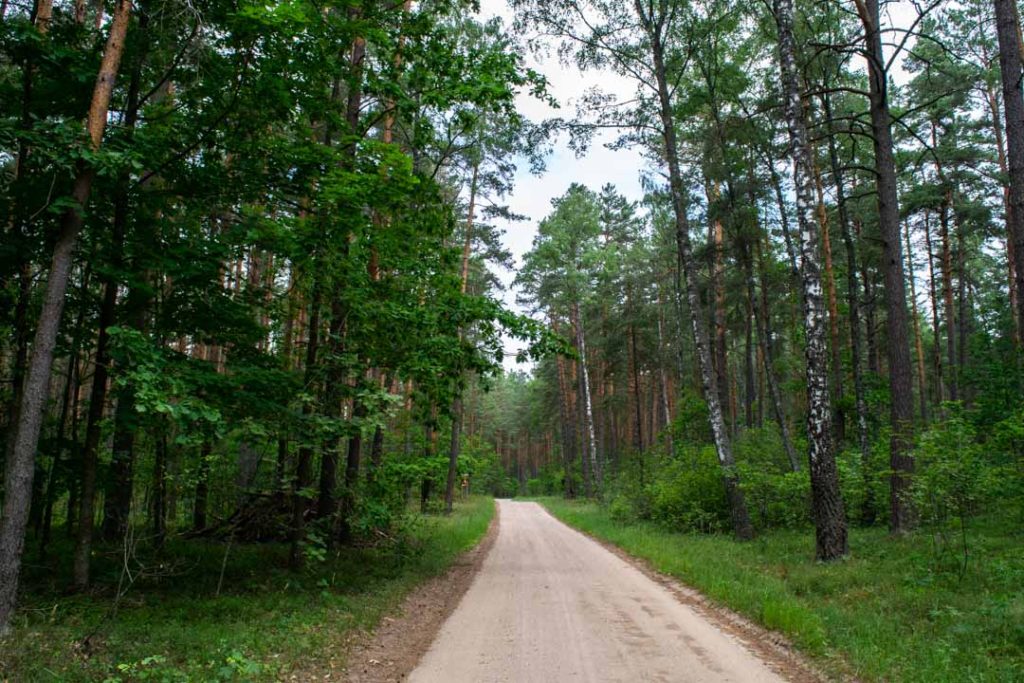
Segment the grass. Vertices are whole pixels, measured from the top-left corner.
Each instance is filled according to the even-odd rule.
[[[97,594],[68,596],[64,591],[70,573],[65,561],[54,571],[32,565],[26,554],[27,588],[11,639],[0,644],[0,681],[248,681],[281,680],[313,661],[344,660],[339,646],[353,630],[371,628],[418,583],[445,570],[457,556],[481,540],[494,514],[493,500],[477,496],[459,505],[452,516],[420,518],[407,542],[386,548],[346,549],[321,561],[312,560],[301,574],[287,571],[287,548],[278,544],[235,545],[229,552],[219,596],[217,591],[227,544],[207,541],[177,541],[165,555],[176,563],[165,568],[167,576],[142,578],[127,592],[114,615],[112,607],[118,564],[112,555],[97,558]],[[95,634],[85,649],[80,644],[88,634]],[[59,556],[70,555],[68,547]]]
[[[813,562],[813,531],[771,531],[746,544],[727,537],[674,533],[649,523],[616,521],[598,505],[547,498],[540,500],[552,514],[572,526],[615,545],[764,626],[781,632],[831,674],[851,675],[866,681],[1024,681],[1024,543],[1019,530],[994,521],[978,522],[971,536],[971,560],[961,577],[956,559],[938,554],[935,537],[923,530],[898,539],[889,536],[884,529],[851,529],[851,558],[829,565]]]

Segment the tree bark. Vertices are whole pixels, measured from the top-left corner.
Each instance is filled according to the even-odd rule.
[[[200,449],[195,490],[193,504],[193,531],[202,531],[208,527],[208,507],[210,460],[212,453],[212,447],[210,440],[204,440]]]
[[[856,245],[846,202],[845,186],[835,138],[830,96],[826,94],[821,98],[826,121],[830,164],[837,197],[837,209],[847,265],[847,298],[850,332],[851,361],[854,383],[855,407],[857,422],[857,439],[866,494],[861,511],[861,522],[868,523],[874,522],[874,502],[870,481],[871,439],[869,430],[868,413],[862,354],[861,307],[861,288],[858,279],[858,261]]]
[[[114,449],[106,491],[102,533],[105,539],[122,538],[129,520],[133,483],[135,425],[134,421],[135,393],[129,386],[118,392],[114,421]],[[131,71],[124,117],[124,127],[128,141],[133,138],[139,112],[140,102],[141,77],[149,46],[148,32],[149,16],[144,3],[139,12],[137,33],[142,35],[143,45]],[[130,207],[129,178],[126,172],[119,179],[114,205],[113,231],[114,267],[123,267],[123,252]],[[127,298],[128,302],[127,325],[141,331],[145,326],[147,297],[136,288],[131,288]],[[108,277],[104,283],[105,289],[104,306],[110,305],[109,317],[113,318],[113,309],[119,284],[115,277]],[[100,333],[106,335],[105,327]]]
[[[591,475],[591,486],[587,492],[588,497],[592,495],[601,496],[602,478],[602,467],[598,460],[594,424],[585,337],[582,314],[579,303],[574,301],[573,308],[573,315],[577,348],[580,358],[578,362],[579,374],[579,386],[581,401],[580,409],[583,420],[583,438]]]
[[[951,193],[947,187],[945,192],[940,215],[941,268],[946,340],[947,365],[949,377],[948,384],[951,401],[959,400],[959,387],[956,348],[956,333],[958,322],[955,312],[952,270],[952,253],[949,234],[949,215],[952,205]]]
[[[938,288],[936,280],[934,263],[936,258],[933,249],[931,234],[930,214],[926,210],[924,218],[924,231],[928,262],[929,282],[929,288],[932,316],[932,326],[934,338],[932,358],[933,370],[935,377],[935,402],[940,403],[945,400],[945,390],[943,378],[943,368],[941,347],[939,336],[940,329]]]
[[[902,255],[896,173],[891,130],[886,63],[882,45],[879,10],[879,0],[855,0],[864,29],[869,79],[869,110],[872,126],[875,161],[877,202],[882,246],[882,270],[886,300],[887,350],[891,407],[890,476],[890,531],[901,534],[914,524],[911,504],[907,496],[914,464],[912,454],[914,429],[912,376],[908,333],[905,278]]]
[[[709,287],[713,301],[711,306],[712,314],[712,327],[714,331],[713,347],[714,351],[712,358],[720,404],[724,406],[731,406],[731,398],[729,389],[728,370],[724,278],[724,229],[721,220],[716,217],[711,221],[709,240],[711,247],[709,267],[710,272]],[[709,205],[718,198],[718,188],[711,188],[707,197]],[[734,432],[735,426],[733,418],[731,431]]]
[[[564,359],[560,355],[555,358],[559,393],[559,406],[562,442],[562,456],[564,472],[564,492],[567,499],[575,498],[576,494],[574,474],[575,451],[573,421],[571,416],[569,403],[570,397],[566,376]],[[557,328],[552,320],[553,331],[557,334]]]
[[[843,373],[839,327],[839,318],[828,214],[825,206],[823,185],[820,172],[813,160],[813,148],[812,157],[814,179],[817,195],[817,207],[821,230],[821,241],[824,258],[825,278],[827,293],[831,364],[831,374],[830,378],[835,402],[834,419],[835,441],[841,444],[845,438],[846,415],[843,408],[844,400]]]
[[[15,355],[11,370],[11,396],[6,413],[8,417],[6,451],[6,459],[11,460],[19,418],[23,384],[28,358],[30,330],[28,321],[32,282],[31,262],[25,255],[19,254],[15,258],[19,261],[14,269],[17,284],[12,324],[14,339]],[[22,64],[21,130],[28,133],[34,123],[33,106],[36,66],[35,59],[29,53]],[[30,254],[30,246],[22,243],[26,240],[24,221],[17,205],[17,195],[13,194],[6,237],[19,253]],[[11,187],[15,193],[27,172],[27,167],[32,148],[26,135],[19,135],[17,154],[14,163]],[[36,0],[29,18],[41,38],[47,35],[52,21],[53,0]],[[9,285],[5,272],[0,282],[0,292],[8,291]]]
[[[156,437],[153,477],[152,531],[154,536],[154,542],[157,547],[162,547],[166,537],[167,511],[167,455],[168,449],[166,432],[162,429]]]
[[[77,407],[73,399],[77,394],[80,377],[79,371],[81,347],[86,314],[88,307],[85,303],[91,276],[91,267],[87,265],[82,276],[80,288],[80,297],[83,303],[79,307],[68,363],[57,432],[57,445],[46,489],[46,499],[39,548],[39,557],[45,557],[51,534],[53,508],[56,498],[57,471],[63,467],[70,468],[73,457],[64,458],[67,426],[72,410]],[[75,497],[70,494],[73,484],[69,484],[69,498]],[[73,521],[70,517],[66,522],[69,526]]]
[[[356,489],[362,456],[363,432],[362,421],[369,415],[366,405],[357,397],[353,403],[353,412],[354,430],[348,441],[348,448],[346,456],[341,506],[340,539],[342,543],[351,543],[353,536],[351,523],[356,504]]]
[[[928,419],[928,413],[927,408],[928,402],[923,341],[922,338],[916,296],[916,288],[909,221],[904,226],[907,257],[907,266],[910,289],[911,311],[915,344],[918,378],[918,389],[921,421],[926,423]]]
[[[457,385],[454,389],[456,394],[451,406],[452,418],[452,425],[445,493],[445,514],[451,514],[453,509],[458,463],[461,447],[461,436],[463,417],[462,387]],[[468,292],[469,270],[472,251],[473,234],[479,175],[479,162],[475,162],[473,166],[470,188],[464,239],[463,243],[460,274],[460,293],[464,295]],[[463,342],[464,330],[460,328],[458,332],[458,341]]]
[[[1020,294],[1017,288],[1016,273],[1016,251],[1012,231],[1012,222],[1009,216],[1011,209],[1009,185],[1003,184],[1003,202],[1006,222],[1007,236],[1007,258],[1008,279],[1013,322],[1012,332],[1015,345],[1021,345],[1022,322],[1017,313],[1020,305],[1018,298]],[[996,146],[998,165],[1003,176],[1008,177],[1009,171],[1004,138],[1004,133],[996,93],[991,84],[986,84],[986,97],[992,121],[992,128]]]
[[[744,540],[753,538],[754,534],[743,492],[740,488],[730,441],[723,418],[722,409],[712,376],[711,350],[699,293],[685,201],[686,190],[679,158],[677,137],[665,59],[665,16],[656,17],[649,14],[640,0],[634,0],[634,8],[651,43],[653,65],[656,82],[665,158],[669,170],[670,192],[675,220],[675,234],[679,270],[684,279],[702,386],[709,413],[709,419],[731,512],[733,530],[737,538]]]
[[[1020,22],[1015,0],[994,0],[999,56],[1005,115],[1006,140],[1009,176],[1009,207],[1007,220],[1012,238],[1016,273],[1017,309],[1016,314],[1019,329],[1024,329],[1024,272],[1024,95],[1022,89],[1021,43],[1019,38]]]
[[[291,493],[291,519],[289,565],[291,569],[297,570],[302,567],[304,560],[302,545],[305,539],[305,517],[309,506],[305,491],[312,482],[312,466],[313,452],[310,446],[303,444],[298,450],[294,481]],[[314,279],[310,308],[307,345],[305,358],[304,381],[305,390],[316,396],[318,352],[320,337],[320,322],[321,292],[318,274]],[[309,415],[313,410],[308,401],[303,407],[303,415]]]
[[[760,342],[764,358],[766,382],[774,416],[779,427],[781,441],[791,467],[794,472],[801,471],[801,462],[793,443],[789,428],[775,367],[775,356],[767,294],[765,266],[763,252],[758,249],[758,264],[760,284],[760,314],[755,317],[758,338]]]
[[[661,390],[661,398],[667,450],[670,458],[674,459],[676,454],[675,450],[671,410],[669,395],[670,394],[668,373],[665,360],[667,354],[664,331],[664,312],[661,295],[661,287],[658,286],[658,310],[657,327],[659,351],[659,357],[658,361]]]
[[[797,202],[797,214],[800,233],[801,275],[804,315],[806,372],[808,409],[807,421],[813,514],[816,530],[816,558],[823,561],[833,561],[848,554],[846,519],[835,460],[829,387],[828,348],[825,329],[826,313],[822,293],[819,234],[822,227],[815,220],[814,177],[814,162],[803,111],[797,70],[793,32],[794,12],[792,0],[775,0],[775,14],[778,31],[779,61],[794,173]]]
[[[34,470],[34,461],[42,420],[42,414],[49,391],[51,369],[73,256],[95,174],[95,170],[83,163],[77,168],[71,194],[74,205],[65,210],[60,220],[60,229],[53,251],[50,270],[26,376],[13,446],[6,467],[3,513],[0,519],[0,634],[7,632],[15,605]],[[86,122],[91,149],[99,150],[108,113],[110,100],[121,59],[131,11],[131,0],[117,0],[113,20],[94,88]]]

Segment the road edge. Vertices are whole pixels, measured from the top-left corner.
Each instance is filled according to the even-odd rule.
[[[677,601],[691,608],[713,625],[734,638],[781,676],[791,683],[826,683],[837,679],[829,677],[803,654],[783,635],[759,625],[747,618],[715,602],[695,589],[681,582],[678,578],[659,571],[647,560],[633,555],[611,542],[591,534],[564,521],[550,511],[542,502],[531,501],[541,507],[547,515],[567,528],[592,540],[670,592]],[[857,679],[844,676],[838,680],[855,683]]]
[[[414,669],[433,643],[446,620],[455,610],[468,590],[495,542],[500,528],[500,507],[495,499],[493,517],[487,530],[480,542],[457,558],[445,572],[428,580],[412,589],[397,609],[384,617],[374,630],[357,634],[348,645],[340,680],[352,683],[391,683],[405,680]]]

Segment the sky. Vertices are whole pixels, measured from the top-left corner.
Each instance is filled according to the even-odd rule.
[[[631,150],[611,150],[606,147],[614,135],[607,133],[596,138],[585,156],[579,157],[568,147],[567,138],[559,139],[546,163],[546,171],[540,176],[532,175],[526,162],[519,164],[513,191],[506,201],[513,212],[528,217],[525,221],[505,224],[504,242],[518,266],[531,247],[539,222],[551,211],[551,200],[564,194],[572,183],[579,182],[597,191],[608,182],[614,184],[625,197],[634,201],[642,198],[640,175],[646,164],[639,152]],[[535,123],[554,116],[569,117],[574,113],[577,100],[591,88],[598,85],[604,90],[615,93],[629,93],[633,91],[632,82],[607,72],[581,72],[574,68],[561,66],[555,56],[541,60],[528,54],[525,61],[527,66],[540,72],[548,79],[550,92],[560,104],[560,109],[555,109],[527,94],[520,94],[517,101],[520,112]],[[481,0],[481,20],[501,16],[509,26],[512,15],[505,0]],[[506,370],[529,370],[531,363],[517,365],[514,355],[523,345],[508,337],[505,341],[506,356],[504,365]],[[522,311],[515,301],[515,292],[508,288],[504,300],[515,310]],[[516,275],[513,271],[507,271],[501,279],[509,286]]]
[[[579,157],[569,147],[566,137],[558,140],[541,176],[532,175],[526,162],[519,164],[513,191],[506,201],[513,212],[528,217],[525,221],[505,224],[504,242],[518,266],[531,247],[539,222],[551,211],[551,200],[563,194],[574,181],[596,190],[611,182],[627,199],[640,200],[643,195],[639,178],[648,164],[637,150],[611,150],[606,147],[615,135],[609,132],[596,137],[585,156]],[[555,109],[525,93],[518,95],[517,106],[522,114],[536,122],[556,116],[571,118],[577,101],[591,88],[599,86],[602,91],[627,98],[636,90],[633,82],[610,72],[581,72],[575,68],[561,65],[555,55],[540,60],[536,55],[526,54],[526,65],[543,74],[549,82],[549,92],[560,104],[560,109]],[[892,26],[909,27],[916,14],[911,0],[898,0],[887,5],[883,23]],[[487,20],[496,16],[511,24],[512,14],[505,0],[481,0],[480,19]],[[516,364],[515,354],[523,345],[516,340],[505,338],[506,357],[504,362],[505,370],[529,370],[533,364]],[[509,286],[503,298],[513,310],[522,311],[515,301],[515,292]],[[892,79],[898,83],[905,81],[907,76],[897,62]],[[509,271],[501,274],[506,285],[511,285],[515,272]]]

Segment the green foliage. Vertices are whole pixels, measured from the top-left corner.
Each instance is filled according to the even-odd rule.
[[[712,443],[712,437],[708,417],[707,403],[693,390],[684,392],[678,399],[675,416],[672,425],[672,435],[677,442],[692,444],[703,444]]]
[[[483,538],[495,511],[492,499],[476,496],[457,504],[453,516],[420,518],[389,542],[360,547],[335,548],[299,575],[286,570],[288,548],[281,544],[251,544],[172,539],[160,554],[147,552],[135,558],[141,575],[121,604],[116,619],[110,619],[109,603],[102,593],[66,596],[69,564],[61,563],[59,572],[42,572],[28,577],[27,609],[20,613],[14,638],[5,642],[4,657],[0,658],[0,677],[16,680],[108,681],[177,683],[187,681],[273,681],[291,678],[306,679],[324,651],[330,650],[337,665],[342,665],[341,647],[357,630],[373,628],[418,583],[445,570],[462,553]],[[97,558],[96,572],[101,585],[117,580],[122,559],[119,553],[104,553]],[[92,633],[85,657],[81,639]],[[225,555],[223,586],[217,590]]]
[[[485,493],[492,496],[502,498],[514,497],[518,492],[518,483],[505,469],[492,445],[479,437],[469,437],[464,440],[461,456],[463,471],[469,478],[471,490],[478,493]]]
[[[653,520],[671,529],[717,532],[728,528],[728,505],[725,496],[720,467],[713,446],[687,448],[676,460],[665,459],[656,470],[648,489],[650,497],[650,515]]]
[[[555,464],[550,464],[541,469],[537,476],[527,480],[525,494],[532,497],[558,495],[564,491],[564,475],[561,467]]]

